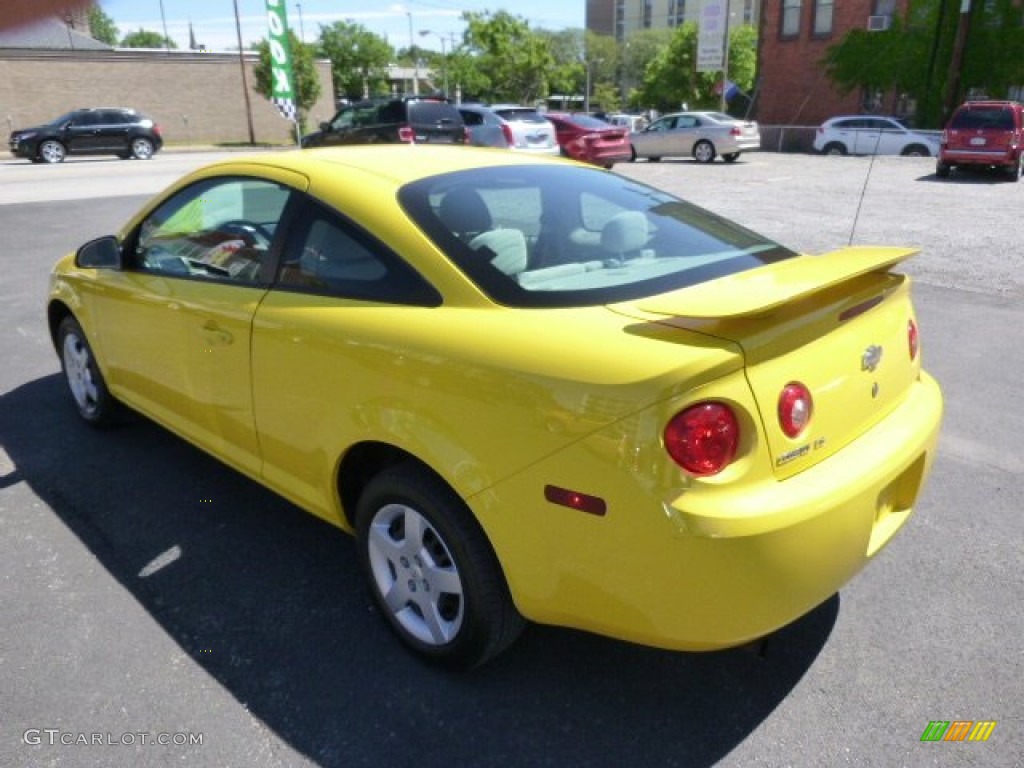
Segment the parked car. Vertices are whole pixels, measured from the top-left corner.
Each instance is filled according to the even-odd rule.
[[[491,111],[505,121],[512,135],[511,149],[544,154],[559,154],[560,150],[554,125],[535,109],[516,105],[500,104],[490,106]]]
[[[515,146],[515,138],[510,124],[491,109],[485,105],[464,103],[457,106],[466,128],[467,143],[473,146],[494,147],[507,149]]]
[[[922,157],[937,156],[939,147],[939,136],[911,130],[894,118],[868,115],[835,116],[818,126],[813,145],[815,150],[827,155],[896,155]]]
[[[635,179],[552,158],[469,147],[381,145],[233,157],[191,172],[146,203],[115,236],[100,237],[60,259],[53,269],[45,312],[73,406],[88,425],[109,425],[126,405],[299,505],[356,536],[356,550],[380,613],[411,650],[456,668],[478,665],[512,642],[526,618],[666,648],[706,650],[748,643],[794,620],[834,594],[907,523],[934,456],[942,410],[940,389],[923,369],[909,280],[893,270],[913,249],[861,246],[805,256]],[[177,567],[190,569],[187,547]]]
[[[643,115],[639,115],[619,113],[607,116],[607,122],[613,125],[625,127],[631,132],[642,130],[650,122]]]
[[[1014,181],[1019,181],[1024,173],[1024,104],[1012,101],[976,101],[963,104],[956,110],[942,134],[940,149],[936,165],[936,175],[942,178],[948,177],[953,168],[989,168],[1002,170]]]
[[[436,143],[459,144],[466,141],[464,122],[456,107],[446,100],[426,97],[409,97],[405,98],[371,99],[360,101],[341,107],[331,120],[320,124],[320,131],[311,133],[303,137],[301,144],[303,148],[353,144],[390,143]]]
[[[692,156],[698,163],[710,163],[719,155],[726,162],[735,162],[742,152],[760,149],[759,129],[756,122],[740,120],[721,112],[683,112],[666,115],[657,119],[644,129],[631,134],[633,160],[645,158],[653,162],[665,157]]]
[[[150,159],[163,145],[160,127],[149,117],[133,109],[123,108],[83,108],[69,112],[46,124],[13,131],[9,138],[9,149],[14,156],[28,159],[33,162],[60,163],[69,155],[115,155],[123,159]]]
[[[555,126],[557,140],[563,155],[579,161],[610,168],[617,162],[631,161],[631,148],[628,129],[622,126],[614,126],[604,121],[587,115],[547,112],[544,117]]]

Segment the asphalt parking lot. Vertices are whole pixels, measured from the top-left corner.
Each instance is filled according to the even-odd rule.
[[[667,653],[549,627],[531,627],[511,650],[474,674],[453,676],[425,667],[402,651],[371,607],[350,540],[145,421],[103,434],[83,428],[67,400],[42,315],[47,271],[57,256],[90,238],[112,231],[152,193],[212,155],[167,152],[146,163],[89,159],[50,167],[0,159],[0,220],[5,268],[0,289],[0,554],[0,712],[0,766],[631,766],[1019,766],[1024,749],[1024,623],[1021,617],[1024,526],[1024,411],[1017,403],[1024,367],[1024,235],[1018,222],[1024,186],[981,174],[936,181],[929,159],[822,157],[754,153],[731,165],[672,161],[622,165],[615,171],[665,188],[800,250],[821,253],[854,242],[921,247],[905,268],[915,280],[924,362],[945,389],[947,414],[932,476],[910,524],[864,573],[821,607],[769,638],[763,652]],[[922,743],[929,722],[996,721],[987,743]],[[153,568],[186,553],[187,568]]]

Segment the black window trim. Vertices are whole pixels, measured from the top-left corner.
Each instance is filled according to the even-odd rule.
[[[436,287],[406,260],[352,219],[336,209],[304,192],[297,191],[294,199],[293,214],[284,228],[285,220],[282,216],[282,229],[286,229],[286,234],[280,239],[275,256],[273,278],[270,288],[274,291],[324,296],[333,298],[396,305],[426,307],[440,307],[443,303],[443,297]],[[383,296],[377,291],[340,291],[313,287],[284,284],[279,282],[285,254],[301,247],[310,227],[318,218],[325,218],[342,229],[357,242],[380,259],[387,269],[404,272],[415,284],[413,291],[406,296]]]

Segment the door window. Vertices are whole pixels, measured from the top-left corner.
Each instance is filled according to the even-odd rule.
[[[267,180],[244,178],[222,178],[202,182],[181,191],[167,200],[146,218],[140,227],[134,254],[134,264],[138,269],[182,277],[251,283],[268,282],[270,249],[278,223],[291,193],[289,189]]]

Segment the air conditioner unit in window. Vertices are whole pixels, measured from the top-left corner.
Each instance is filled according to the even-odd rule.
[[[887,15],[868,16],[867,27],[868,31],[883,31],[888,29],[891,21],[891,17]]]

